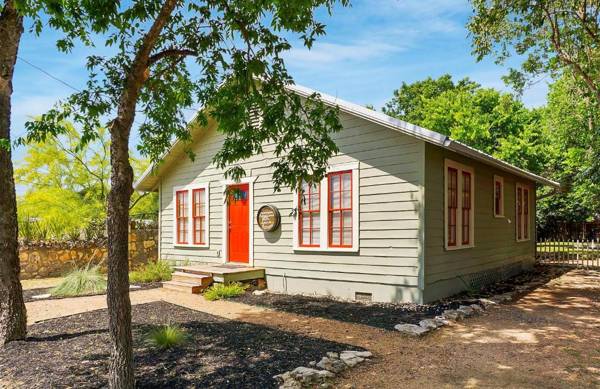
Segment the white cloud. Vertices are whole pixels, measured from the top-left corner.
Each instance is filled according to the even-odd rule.
[[[397,46],[383,42],[363,41],[356,41],[348,44],[344,44],[321,42],[317,42],[310,50],[304,47],[291,49],[286,55],[286,60],[292,62],[295,66],[308,65],[329,65],[336,62],[359,61],[368,61],[395,52],[403,51],[403,47]]]

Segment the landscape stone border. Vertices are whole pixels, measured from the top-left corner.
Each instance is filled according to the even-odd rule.
[[[491,306],[508,302],[513,300],[516,295],[531,291],[544,284],[544,282],[538,279],[534,279],[526,283],[515,287],[513,291],[495,295],[489,298],[482,298],[476,299],[476,302],[468,305],[461,305],[456,309],[449,309],[444,311],[441,315],[434,318],[421,320],[419,324],[401,323],[394,326],[394,329],[407,336],[414,337],[421,337],[441,327],[449,325],[453,322],[477,315],[485,311]]]
[[[290,371],[277,375],[273,377],[279,385],[279,389],[292,389],[311,388],[317,386],[320,388],[327,388],[331,386],[331,381],[336,375],[365,361],[372,357],[372,353],[368,351],[347,350],[339,353],[332,352],[328,352],[319,362],[313,361],[309,363],[309,367],[300,366]]]

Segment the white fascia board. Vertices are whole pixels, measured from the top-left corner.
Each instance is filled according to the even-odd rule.
[[[306,87],[290,83],[286,88],[302,97],[306,98],[316,93],[324,103],[330,106],[337,107],[343,112],[369,121],[427,142],[475,159],[522,177],[530,179],[538,183],[553,187],[560,188],[560,183],[545,178],[517,167],[476,149],[454,140],[447,136],[431,130],[397,119],[385,114],[317,91]],[[136,190],[140,190],[139,188],[156,167],[154,162],[133,185]],[[179,141],[177,139],[161,159],[168,156]],[[197,114],[188,122],[188,126],[195,118]],[[204,108],[200,108],[199,112]]]
[[[445,135],[412,124],[392,117],[383,113],[375,111],[357,104],[351,103],[335,97],[313,90],[309,88],[297,85],[288,85],[287,88],[292,91],[305,98],[315,93],[318,94],[323,102],[331,106],[337,106],[343,112],[353,115],[406,134],[414,137],[437,145],[442,146],[450,139]]]
[[[157,188],[139,189],[142,184],[152,173],[157,166],[157,162],[152,162],[142,174],[139,179],[134,182],[133,187],[136,190],[147,192],[152,191]],[[174,148],[180,141],[179,139],[176,139],[165,152],[161,155],[160,160],[164,160],[172,151]],[[195,120],[204,107],[200,107],[192,117],[191,119],[187,121],[185,127],[189,128],[190,124]]]
[[[545,178],[515,166],[499,159],[495,158],[488,154],[457,141],[451,140],[446,147],[447,148],[458,153],[486,163],[493,166],[521,177],[527,178],[535,182],[557,188],[561,188],[559,183]]]

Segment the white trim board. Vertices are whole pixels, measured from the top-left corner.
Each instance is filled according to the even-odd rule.
[[[201,183],[196,183],[180,186],[173,186],[172,190],[173,212],[173,224],[172,228],[173,238],[173,248],[189,248],[208,249],[210,245],[210,183],[206,182]],[[204,224],[206,237],[205,238],[205,244],[194,244],[193,241],[193,191],[196,189],[204,189],[205,203],[205,220]],[[177,243],[177,219],[176,215],[177,211],[176,193],[179,191],[187,191],[188,195],[188,214],[187,243]]]
[[[298,191],[292,191],[293,201],[292,209],[296,210],[293,220],[293,250],[296,252],[346,252],[355,253],[359,251],[360,220],[360,198],[359,193],[360,187],[359,183],[360,177],[359,161],[350,163],[332,165],[327,168],[327,173],[331,173],[349,170],[352,172],[352,247],[329,247],[328,230],[329,232],[328,213],[328,199],[329,193],[328,176],[324,177],[320,184],[320,226],[319,247],[308,247],[300,246],[299,241],[299,225],[298,220],[299,216],[298,211]]]
[[[257,176],[243,178],[239,181],[229,180],[222,180],[221,182],[223,198],[222,209],[222,245],[221,249],[222,259],[222,263],[228,263],[228,242],[229,238],[228,223],[228,213],[226,188],[231,185],[248,184],[249,188],[249,252],[248,250],[249,260],[248,265],[252,267],[254,266],[254,183],[258,177]]]

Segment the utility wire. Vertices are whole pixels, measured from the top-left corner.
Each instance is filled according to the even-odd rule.
[[[77,92],[81,92],[81,90],[73,86],[67,82],[55,76],[49,72],[42,68],[32,63],[20,56],[17,56],[17,58],[30,66],[35,69],[41,72],[52,79],[60,83]],[[137,132],[132,136],[133,140],[139,140],[140,136]],[[197,110],[189,108],[182,108],[185,110],[190,111],[197,112]],[[141,124],[134,120],[134,123],[141,127]]]
[[[49,77],[78,92],[81,92],[81,90],[75,87],[63,80],[53,75],[42,68],[38,66],[33,64],[25,59],[19,56],[17,56],[18,59],[24,62],[35,69],[43,73]]]
[[[72,89],[77,92],[81,92],[81,90],[73,86],[67,82],[57,77],[40,67],[32,63],[20,56],[17,56],[18,59],[24,62],[35,69],[41,72],[47,76],[64,85]],[[191,111],[196,112],[198,111],[192,108],[181,108],[188,111]]]

